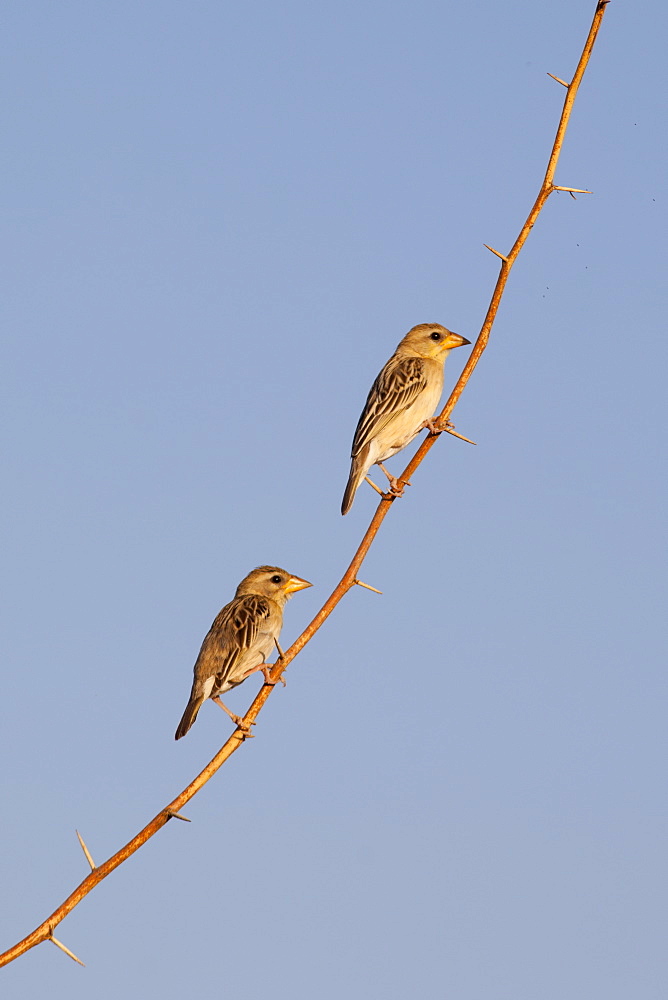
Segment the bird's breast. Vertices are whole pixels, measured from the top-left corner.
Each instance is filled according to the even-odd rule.
[[[223,683],[217,687],[216,694],[220,695],[241,683],[248,671],[258,666],[263,662],[269,661],[275,649],[275,637],[277,638],[280,630],[272,629],[272,623],[268,621],[265,627],[268,630],[258,632],[254,643],[241,653],[233,667],[225,677]]]
[[[372,462],[381,462],[391,457],[409,444],[419,432],[424,421],[433,416],[441,396],[443,383],[443,373],[441,365],[436,365],[435,370],[431,372],[427,385],[410,406],[394,415],[377,435],[375,443],[377,455]]]

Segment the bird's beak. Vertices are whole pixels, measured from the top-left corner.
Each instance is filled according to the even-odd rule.
[[[459,346],[469,345],[471,343],[468,339],[450,331],[443,342],[443,347],[449,350]]]
[[[295,576],[291,576],[284,587],[286,594],[291,594],[301,590],[312,586],[311,583],[301,578]]]

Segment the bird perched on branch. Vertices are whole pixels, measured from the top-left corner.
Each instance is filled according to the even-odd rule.
[[[345,515],[352,505],[356,491],[372,465],[378,464],[390,481],[390,491],[395,495],[401,495],[402,485],[385,469],[383,462],[408,445],[422,428],[435,429],[431,421],[442,392],[444,376],[444,364],[450,349],[469,344],[469,340],[435,323],[424,323],[413,327],[402,340],[374,382],[359,420],[353,440],[351,468],[340,512]]]
[[[251,674],[260,670],[269,681],[269,669],[265,665],[266,658],[275,648],[282,656],[278,642],[283,620],[283,609],[288,599],[296,592],[311,586],[309,582],[275,566],[262,566],[251,571],[239,585],[234,598],[220,611],[204,640],[194,667],[194,678],[189,701],[175,734],[176,741],[184,736],[194,723],[202,703],[208,698],[215,701],[238,726],[242,721],[220,701],[220,695],[243,682]]]

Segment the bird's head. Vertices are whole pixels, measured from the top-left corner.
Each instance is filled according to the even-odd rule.
[[[460,346],[470,344],[469,340],[436,323],[424,323],[415,326],[409,331],[397,347],[397,353],[409,356],[415,356],[443,361],[451,349]]]
[[[313,585],[302,578],[292,575],[283,569],[273,566],[261,566],[251,571],[238,586],[236,593],[237,597],[248,594],[259,594],[273,600],[281,606],[296,592]]]

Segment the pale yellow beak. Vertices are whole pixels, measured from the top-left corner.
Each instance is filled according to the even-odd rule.
[[[444,348],[449,350],[459,346],[469,345],[471,343],[468,339],[450,331],[441,344]]]
[[[285,585],[284,589],[286,594],[291,594],[301,590],[312,586],[311,583],[301,578],[295,576],[291,576]]]

